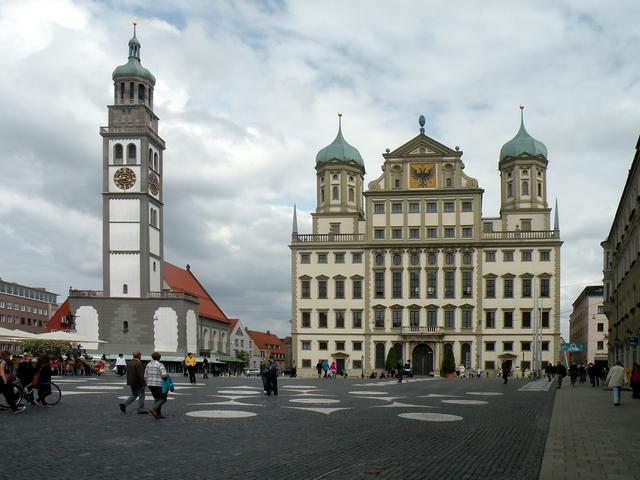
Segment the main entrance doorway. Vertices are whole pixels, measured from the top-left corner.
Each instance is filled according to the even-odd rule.
[[[433,351],[431,347],[425,344],[420,344],[413,349],[411,366],[414,375],[430,375],[433,371]]]

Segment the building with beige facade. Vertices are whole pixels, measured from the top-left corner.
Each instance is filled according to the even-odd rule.
[[[482,217],[483,189],[466,173],[461,150],[444,145],[425,134],[425,118],[419,117],[419,134],[397,148],[383,153],[382,174],[364,187],[365,165],[359,151],[344,140],[340,124],[336,139],[316,155],[317,209],[312,215],[312,233],[298,233],[295,209],[291,244],[292,318],[292,361],[301,376],[311,376],[318,362],[325,360],[352,375],[366,375],[384,368],[389,349],[395,349],[397,358],[410,361],[415,374],[439,374],[445,348],[453,350],[456,363],[493,372],[506,360],[516,369],[530,369],[534,352],[540,366],[559,357],[560,319],[560,236],[557,211],[552,227],[547,199],[547,148],[527,133],[522,120],[518,134],[501,148],[499,159],[501,206],[499,216]]]
[[[633,362],[640,362],[640,349],[637,342],[640,337],[640,294],[637,287],[640,283],[640,264],[637,260],[640,253],[640,216],[638,212],[638,199],[640,195],[640,138],[636,145],[636,151],[607,239],[602,242],[603,256],[604,311],[609,321],[608,351],[610,364],[620,361],[628,368],[632,367]]]
[[[586,286],[575,300],[569,322],[571,343],[582,343],[585,347],[584,352],[571,352],[571,361],[584,364],[593,363],[606,368],[608,361],[608,350],[607,346],[608,332],[608,321],[603,309],[603,285]]]

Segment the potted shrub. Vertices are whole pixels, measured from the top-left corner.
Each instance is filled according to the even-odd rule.
[[[452,346],[447,344],[444,349],[444,352],[441,369],[441,375],[447,378],[452,378],[455,372],[455,360],[453,352]]]

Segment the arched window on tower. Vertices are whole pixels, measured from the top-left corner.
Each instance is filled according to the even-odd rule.
[[[325,193],[324,189],[321,189],[321,202],[324,203],[325,201]]]
[[[152,108],[153,108],[153,91],[150,87],[149,92],[149,107]]]
[[[336,186],[332,187],[332,200],[339,200],[338,188],[339,187]]]
[[[130,103],[133,103],[134,95],[134,84],[135,83],[131,82],[129,84],[129,97]]]
[[[129,329],[129,325],[128,321],[123,321],[123,333],[127,334]]]
[[[127,150],[127,164],[137,164],[136,145],[132,143],[128,145]]]
[[[542,195],[542,184],[543,183],[539,182],[537,184],[537,194],[540,198]]]
[[[159,171],[158,168],[158,155],[159,154],[155,153],[154,154],[153,166],[155,171]]]
[[[349,198],[349,202],[354,202],[355,200],[355,192],[353,187],[350,187],[348,192]]]
[[[148,153],[148,164],[149,168],[153,168],[153,152],[151,148],[149,148]]]
[[[119,143],[114,146],[114,161],[113,159],[114,164],[122,164],[123,162],[123,146]]]
[[[446,186],[448,187],[452,187],[452,180],[451,178],[447,178],[446,181]]]
[[[128,286],[127,284],[123,284],[122,291],[123,294],[128,294]]]
[[[513,196],[512,185],[513,184],[509,183],[507,185],[507,197],[510,198]]]
[[[122,82],[120,84],[120,97],[121,103],[124,102],[125,92],[125,84],[126,83]]]
[[[529,185],[527,181],[523,181],[522,184],[522,195],[524,196],[528,196],[529,194]]]
[[[138,103],[145,103],[145,87],[143,84],[139,84],[138,87]]]

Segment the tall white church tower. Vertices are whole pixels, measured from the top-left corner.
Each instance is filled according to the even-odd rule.
[[[112,76],[114,83],[114,103],[108,106],[108,126],[100,128],[100,134],[103,138],[103,290],[106,297],[122,297],[145,298],[150,296],[150,292],[162,291],[163,268],[162,161],[165,142],[158,134],[158,118],[153,111],[153,91],[155,84],[155,77],[141,65],[140,56],[141,45],[136,36],[136,23],[129,45],[128,62],[116,68]]]

